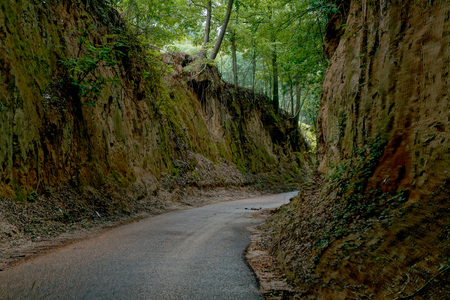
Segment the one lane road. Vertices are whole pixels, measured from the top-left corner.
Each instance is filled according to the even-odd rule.
[[[0,273],[0,299],[262,299],[255,279],[244,260],[243,253],[250,240],[249,226],[258,224],[261,220],[251,216],[255,211],[251,208],[264,209],[275,208],[289,201],[297,192],[219,203],[193,209],[176,211],[149,218],[108,231],[97,237],[72,244],[51,253],[37,257]]]

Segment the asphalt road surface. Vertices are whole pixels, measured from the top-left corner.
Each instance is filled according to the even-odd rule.
[[[288,202],[296,193],[287,193],[277,195],[220,203],[193,209],[172,212],[146,219],[108,231],[97,237],[72,244],[45,255],[39,256],[0,273],[0,299],[263,299],[258,289],[256,280],[245,262],[243,253],[250,241],[248,226],[258,224],[262,220],[252,217],[256,209],[274,208]]]

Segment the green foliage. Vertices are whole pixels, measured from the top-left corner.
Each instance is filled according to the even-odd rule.
[[[331,171],[325,176],[325,185],[328,189],[325,196],[336,200],[327,207],[327,211],[333,214],[326,221],[326,225],[315,233],[314,256],[309,269],[311,272],[319,262],[323,254],[335,240],[347,236],[358,228],[354,225],[357,220],[366,220],[370,218],[387,218],[391,210],[398,208],[406,202],[408,198],[408,192],[404,190],[400,190],[388,192],[384,192],[380,189],[376,188],[368,191],[369,179],[372,178],[380,159],[384,153],[385,146],[387,142],[387,136],[378,134],[370,138],[364,143],[365,147],[354,151],[353,156],[343,161],[339,164],[333,167]],[[347,256],[347,250],[359,248],[359,244],[354,244],[350,241],[343,244],[341,256],[335,261],[339,261]]]
[[[321,50],[324,30],[328,12],[325,8],[331,5],[319,5],[319,1],[311,1],[307,0],[299,1],[246,1],[239,2],[239,8],[236,12],[230,28],[234,33],[237,45],[237,57],[238,79],[239,84],[256,90],[272,97],[273,73],[272,64],[273,52],[276,51],[280,86],[279,93],[280,105],[283,109],[293,114],[300,110],[300,119],[306,123],[315,126],[317,118],[319,101],[321,94],[321,85],[327,62],[323,56]],[[220,58],[220,69],[225,80],[233,83],[233,77],[230,41],[228,40],[225,46],[230,48]]]
[[[80,49],[79,56],[75,58],[69,58],[61,62],[66,69],[72,85],[77,88],[80,99],[84,99],[83,103],[93,106],[95,106],[96,100],[100,95],[105,85],[109,83],[117,84],[121,81],[115,77],[108,77],[100,76],[95,72],[100,68],[105,67],[114,68],[117,64],[119,59],[125,55],[119,48],[124,46],[122,41],[115,35],[105,36],[102,44],[93,44],[89,38],[88,33],[78,31],[74,32],[79,37]]]
[[[216,66],[214,61],[212,61],[207,58],[200,58],[202,59],[197,59],[195,60],[190,64],[183,68],[183,71],[186,72],[190,73],[191,72],[195,72],[195,74],[191,77],[194,77],[203,73],[207,66]],[[210,81],[212,82],[213,85],[214,83],[214,81]]]
[[[33,202],[39,198],[39,195],[36,190],[34,190],[28,194],[27,197],[27,201],[29,202]]]
[[[311,149],[314,151],[317,149],[317,140],[315,132],[315,127],[311,125],[309,125],[305,123],[300,122],[299,126],[300,128],[301,133],[302,133],[309,143]]]
[[[338,195],[341,196],[349,192],[358,193],[356,194],[362,193],[365,189],[368,179],[373,173],[377,164],[383,153],[385,145],[387,141],[386,136],[377,135],[368,139],[365,145],[369,145],[365,148],[354,150],[354,155],[350,158],[333,167],[327,176],[326,179],[332,189],[335,189]]]
[[[338,122],[338,126],[339,136],[344,136],[345,132],[347,117],[347,115],[345,111],[343,111],[339,116]]]
[[[331,14],[340,13],[339,9],[333,1],[319,0],[310,0],[310,4],[312,8],[316,11],[320,11],[323,14],[327,15]]]
[[[407,191],[398,191],[394,193],[384,192],[378,189],[368,192],[367,187],[368,181],[372,176],[379,161],[384,152],[384,148],[387,142],[387,135],[377,135],[368,139],[366,143],[367,147],[362,149],[358,149],[354,151],[354,155],[333,168],[326,177],[326,181],[331,191],[334,191],[339,198],[340,196],[339,210],[335,212],[336,220],[347,220],[356,216],[368,217],[386,213],[390,209],[396,207],[407,200],[408,196]]]
[[[194,10],[198,11],[198,8],[189,7],[187,1],[175,0],[157,1],[159,0],[110,0],[110,2],[122,15],[136,32],[142,35],[148,43],[161,47],[163,47],[175,40],[179,40],[187,36],[188,32],[193,32],[195,27],[199,21],[198,15],[194,14]]]
[[[272,56],[275,49],[277,53],[277,62],[281,87],[279,91],[280,106],[293,114],[300,110],[300,120],[314,126],[317,120],[318,108],[324,71],[327,65],[321,50],[327,18],[330,14],[339,12],[331,1],[317,0],[272,1],[264,0],[237,0],[235,4],[225,40],[217,63],[226,81],[233,82],[232,52],[231,41],[234,40],[237,52],[237,74],[239,84],[272,96]],[[196,55],[201,49],[186,45],[201,45],[203,41],[207,0],[192,0],[188,1],[176,0],[163,1],[149,0],[112,0],[111,2],[122,14],[143,38],[147,42],[171,51],[180,49]],[[227,0],[212,0],[211,41],[215,40],[219,33],[219,28],[225,16]],[[211,48],[211,42],[206,48]]]

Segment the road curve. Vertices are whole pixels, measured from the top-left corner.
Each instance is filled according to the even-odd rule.
[[[262,221],[252,217],[253,208],[274,208],[288,202],[296,193],[289,193],[242,200],[225,202],[187,210],[176,211],[149,218],[108,231],[97,237],[72,244],[49,254],[37,257],[0,273],[0,299],[263,299],[257,288],[256,281],[243,258],[244,249],[249,243],[250,234],[247,228]]]

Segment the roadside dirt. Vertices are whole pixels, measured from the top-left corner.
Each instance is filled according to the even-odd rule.
[[[391,206],[384,204],[382,212],[368,216],[358,215],[352,218],[343,218],[340,213],[341,203],[335,195],[324,193],[319,176],[313,181],[300,186],[298,196],[291,199],[290,203],[271,212],[262,228],[263,234],[260,244],[276,258],[269,262],[275,261],[287,279],[294,287],[292,294],[277,299],[449,299],[448,230],[448,196],[435,197],[432,205],[425,206],[418,203],[411,205]]]
[[[294,288],[287,282],[285,274],[282,271],[279,264],[270,252],[270,249],[268,243],[269,238],[263,224],[255,227],[250,228],[252,232],[251,242],[245,254],[245,258],[252,269],[258,280],[260,286],[260,290],[266,299],[288,299],[294,297]],[[261,212],[253,214],[255,218],[260,218],[265,221],[271,213],[271,210],[265,210]]]

